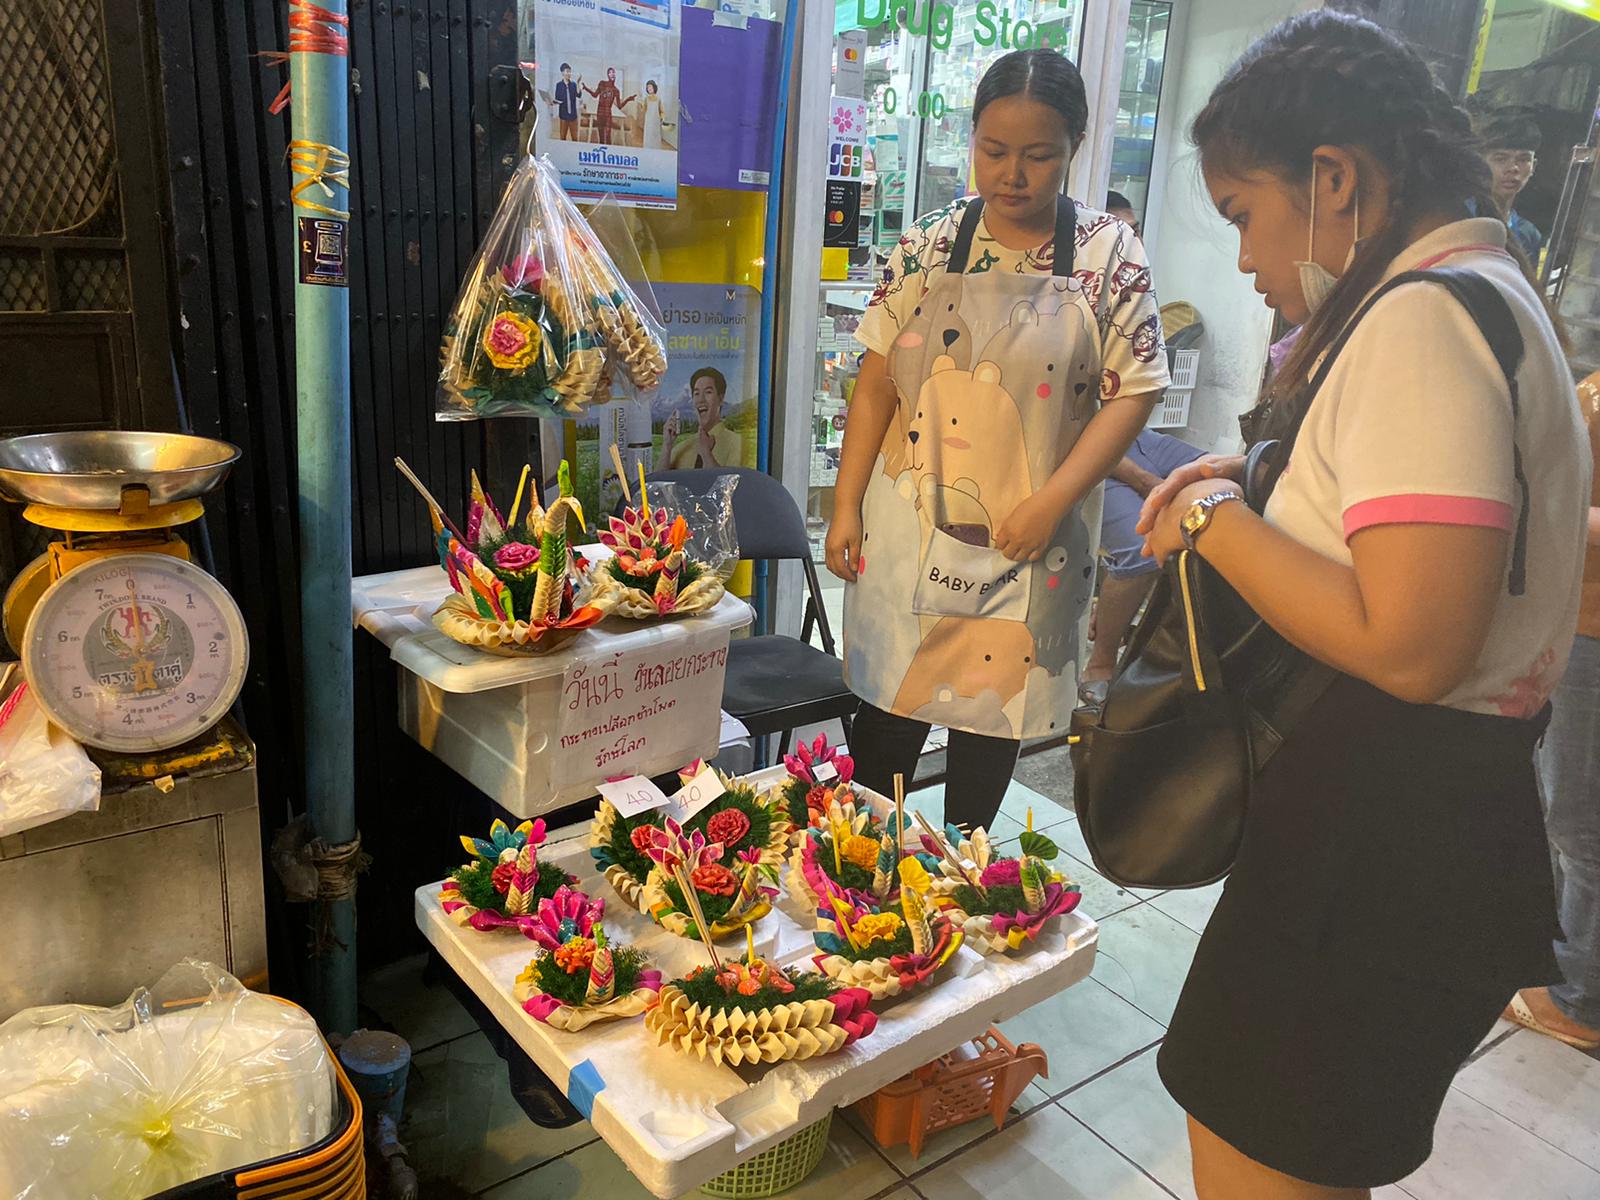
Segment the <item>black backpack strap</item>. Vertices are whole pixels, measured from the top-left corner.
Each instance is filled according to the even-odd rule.
[[[1507,381],[1513,422],[1512,467],[1519,493],[1520,505],[1508,582],[1510,595],[1525,594],[1527,545],[1532,498],[1515,432],[1520,415],[1517,373],[1526,350],[1512,311],[1500,291],[1481,274],[1459,267],[1438,267],[1399,274],[1378,288],[1341,332],[1324,357],[1308,385],[1308,402],[1301,408],[1300,422],[1329,376],[1336,361],[1360,322],[1386,294],[1409,283],[1425,282],[1444,286],[1466,310],[1484,337]],[[1299,430],[1298,420],[1277,457],[1278,464],[1285,464]]]
[[[984,203],[981,197],[974,197],[968,204],[963,214],[951,252],[945,268],[947,274],[960,275],[966,273],[972,244],[982,215]]]
[[[1074,272],[1077,226],[1077,205],[1071,197],[1064,194],[1058,198],[1056,226],[1054,238],[1054,255],[1053,276],[1067,278]]]
[[[1071,277],[1075,261],[1077,217],[1077,206],[1070,197],[1063,195],[1058,198],[1053,248],[1054,256],[1053,274],[1058,277]],[[974,197],[964,210],[945,270],[947,274],[963,274],[967,271],[973,241],[984,210],[984,203],[981,197]]]

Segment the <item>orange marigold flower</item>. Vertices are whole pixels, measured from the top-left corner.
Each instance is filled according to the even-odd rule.
[[[556,962],[569,974],[576,974],[589,969],[595,952],[595,943],[591,938],[573,938],[556,949],[554,955]]]
[[[844,859],[866,870],[874,870],[879,853],[879,842],[872,838],[853,834],[845,840],[841,847],[841,853]]]

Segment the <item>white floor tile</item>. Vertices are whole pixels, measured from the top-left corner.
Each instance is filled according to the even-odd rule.
[[[1049,1078],[1034,1081],[1039,1091],[1028,1093],[1035,1101],[1059,1094],[1161,1038],[1163,1027],[1091,978],[1061,992],[1002,1024],[1001,1030],[1013,1044],[1032,1042],[1044,1048],[1049,1060]]]
[[[1449,1092],[1435,1134],[1434,1153],[1419,1171],[1399,1182],[1401,1188],[1416,1200],[1596,1200],[1600,1195],[1600,1174],[1453,1087]]]
[[[1170,1200],[1162,1189],[1063,1110],[1049,1105],[912,1183],[927,1200],[989,1200],[998,1196],[1047,1197],[1051,1200]]]
[[[1203,888],[1174,890],[1163,893],[1150,902],[1158,909],[1198,933],[1203,933],[1221,896],[1224,882],[1220,881]]]
[[[413,1163],[424,1180],[447,1179],[472,1191],[484,1189],[594,1140],[597,1135],[586,1121],[553,1131],[531,1123],[511,1093],[506,1065],[481,1032],[416,1055],[408,1083],[406,1123],[401,1133]]]
[[[1149,904],[1141,904],[1102,919],[1093,978],[1164,1025],[1170,1021],[1200,938],[1198,934]]]
[[[1157,1049],[1153,1048],[1057,1102],[1183,1200],[1196,1200],[1185,1113],[1168,1094],[1156,1070]]]
[[[651,1200],[652,1195],[604,1142],[596,1142],[482,1194],[485,1200]],[[850,1125],[836,1116],[830,1130],[828,1148],[821,1164],[804,1182],[783,1194],[786,1200],[868,1200],[899,1181],[900,1177]]]
[[[885,1156],[900,1173],[909,1176],[936,1163],[982,1137],[996,1131],[992,1117],[986,1116],[937,1132],[924,1141],[919,1155],[913,1156],[908,1142],[889,1147],[879,1147],[879,1152]],[[1024,1091],[1007,1115],[1007,1123],[1021,1118],[1025,1111],[1044,1101],[1046,1097],[1030,1088]],[[874,1140],[864,1122],[850,1109],[839,1115],[845,1116],[868,1142]]]
[[[359,1000],[384,1026],[406,1038],[415,1054],[478,1029],[475,1021],[441,982],[428,986],[423,983],[426,954],[417,954],[362,974],[358,987]]]
[[[1460,1091],[1594,1169],[1600,1170],[1600,1062],[1553,1039],[1529,1031],[1518,1031],[1459,1073],[1455,1085]]]

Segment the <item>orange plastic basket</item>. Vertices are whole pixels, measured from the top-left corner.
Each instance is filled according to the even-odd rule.
[[[1035,1076],[1048,1077],[1047,1054],[1036,1044],[1013,1045],[994,1027],[968,1044],[922,1067],[861,1100],[854,1106],[880,1146],[888,1147],[908,1142],[913,1159],[920,1156],[927,1135],[990,1115],[997,1130],[1003,1127],[1007,1112]]]
[[[367,1194],[364,1153],[363,1114],[361,1102],[336,1054],[328,1047],[328,1055],[338,1078],[339,1108],[332,1132],[316,1143],[300,1151],[200,1179],[160,1193],[153,1200],[364,1200]],[[270,998],[293,1007],[292,1002],[274,996]]]

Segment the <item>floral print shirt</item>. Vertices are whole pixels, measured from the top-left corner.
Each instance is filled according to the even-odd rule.
[[[1169,384],[1159,311],[1144,247],[1128,225],[1107,214],[1078,205],[1074,276],[1082,286],[1078,298],[1092,310],[1100,338],[1101,400],[1160,391]],[[944,272],[971,196],[917,219],[895,247],[855,336],[863,347],[886,356],[893,341],[933,282]],[[969,258],[967,274],[995,271],[1049,275],[1055,270],[1054,236],[1038,247],[1019,251],[1003,246],[989,232],[986,221],[979,221]]]

